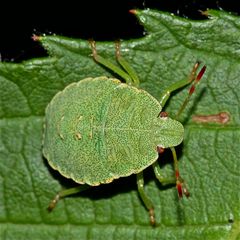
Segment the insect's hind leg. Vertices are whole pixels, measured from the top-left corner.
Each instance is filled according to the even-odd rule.
[[[137,87],[139,87],[139,84],[140,82],[136,72],[135,71],[127,61],[122,57],[120,49],[120,41],[116,41],[115,45],[116,49],[116,58],[119,63],[122,67],[129,75],[131,78],[133,83],[131,84]]]
[[[67,189],[65,189],[56,194],[55,196],[50,203],[47,209],[48,209],[49,213],[50,212],[53,210],[60,199],[70,195],[76,194],[85,190],[89,189],[92,186],[85,184],[83,185],[79,185],[79,186]]]
[[[92,50],[92,55],[95,61],[103,66],[108,69],[112,71],[122,78],[124,80],[125,80],[127,84],[132,85],[133,83],[133,81],[131,77],[128,73],[124,71],[119,67],[114,64],[110,61],[104,58],[97,54],[96,45],[96,44],[94,40],[90,40],[89,42]]]
[[[149,211],[150,221],[151,225],[155,226],[156,222],[155,223],[154,207],[152,202],[149,198],[145,192],[144,187],[144,183],[143,172],[141,172],[137,174],[137,185],[139,194],[145,206],[148,210]]]
[[[159,165],[157,161],[154,164],[153,162],[152,168],[153,166],[154,173],[156,177],[162,186],[164,186],[174,184],[176,183],[176,180],[174,176],[170,177],[167,177],[163,176],[162,171],[162,170]]]

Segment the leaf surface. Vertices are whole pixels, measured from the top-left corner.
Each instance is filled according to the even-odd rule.
[[[146,170],[146,191],[155,204],[155,212],[158,225],[155,229],[150,226],[148,214],[138,197],[134,176],[117,180],[110,184],[94,188],[76,196],[61,200],[55,210],[50,215],[46,210],[47,205],[57,191],[63,188],[74,186],[73,182],[67,180],[49,167],[42,155],[42,135],[45,107],[55,94],[69,84],[88,77],[112,76],[112,72],[101,67],[92,60],[90,47],[87,41],[56,36],[40,37],[40,41],[50,54],[48,58],[30,60],[20,64],[0,63],[0,135],[0,239],[172,239],[240,239],[240,197],[239,193],[240,175],[239,149],[240,139],[240,87],[239,80],[240,58],[240,18],[218,11],[210,11],[210,20],[194,21],[184,19],[165,13],[149,10],[139,11],[135,13],[144,26],[147,34],[144,38],[121,42],[122,53],[141,78],[141,86],[159,100],[161,94],[170,84],[187,77],[197,59],[207,65],[207,70],[181,119],[185,124],[184,143],[177,148],[180,161],[180,171],[186,182],[191,193],[191,198],[179,201],[174,187],[161,187],[155,179],[151,169]],[[230,121],[226,124],[213,123],[201,124],[191,120],[193,115],[205,114],[204,115],[214,114],[225,111],[230,115]],[[174,93],[165,109],[174,116],[187,94],[187,88]],[[97,43],[98,54],[114,61],[114,44],[109,42]],[[164,154],[159,160],[165,175],[173,174],[170,155]]]

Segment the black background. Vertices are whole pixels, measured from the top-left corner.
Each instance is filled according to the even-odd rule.
[[[195,1],[191,0],[140,0],[115,0],[109,1],[103,0],[71,1],[59,2],[51,1],[46,2],[30,1],[6,1],[5,3],[1,1],[0,6],[0,51],[2,61],[12,61],[19,62],[26,59],[34,57],[47,56],[46,52],[42,49],[40,45],[32,40],[31,37],[34,33],[39,35],[46,34],[54,34],[86,39],[93,38],[96,40],[107,40],[137,38],[143,36],[143,29],[133,15],[128,12],[130,9],[139,8],[151,8],[169,12],[186,18],[197,19],[204,19],[205,17],[200,14],[199,10],[214,9],[224,10],[232,13],[238,15],[240,14],[240,4],[238,1],[218,0],[201,0]]]

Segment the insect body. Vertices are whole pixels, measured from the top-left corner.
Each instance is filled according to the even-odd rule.
[[[167,147],[172,150],[174,161],[175,175],[170,182],[175,182],[180,197],[184,194],[188,196],[188,191],[184,186],[184,182],[179,173],[177,157],[174,147],[182,143],[184,130],[181,123],[168,117],[167,114],[159,114],[170,95],[171,92],[194,81],[189,94],[193,92],[193,88],[203,75],[205,66],[195,78],[195,74],[199,64],[195,65],[189,79],[174,84],[164,93],[159,102],[147,92],[136,87],[139,82],[137,75],[120,55],[119,45],[117,45],[117,58],[124,71],[120,68],[114,66],[107,60],[97,55],[95,45],[91,42],[94,59],[99,63],[110,68],[122,77],[128,83],[121,83],[120,80],[104,77],[88,78],[76,83],[72,83],[54,97],[46,109],[46,118],[44,134],[43,153],[50,165],[64,176],[72,179],[81,185],[75,188],[64,190],[57,194],[49,206],[50,211],[54,208],[59,198],[81,191],[89,187],[111,182],[115,179],[133,174],[137,174],[137,183],[140,196],[149,212],[151,224],[155,224],[154,209],[151,201],[144,191],[144,183],[142,171],[152,164],[157,178],[164,184],[164,180],[160,173],[160,169],[157,163],[158,153]]]
[[[158,157],[156,147],[159,146],[166,148],[172,147],[181,143],[183,139],[183,127],[180,122],[167,118],[162,118],[158,117],[161,107],[158,101],[145,91],[133,87],[114,79],[109,79],[105,77],[95,78],[96,79],[89,78],[76,83],[71,84],[63,91],[56,95],[47,108],[46,113],[46,130],[44,140],[44,154],[53,168],[58,170],[64,176],[71,177],[75,182],[94,186],[104,183],[108,183],[117,178],[127,176],[138,173],[156,161]]]

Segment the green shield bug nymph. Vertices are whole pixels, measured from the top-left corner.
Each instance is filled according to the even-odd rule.
[[[136,174],[139,194],[149,212],[151,225],[155,225],[154,209],[153,204],[144,190],[143,170],[152,165],[157,179],[163,184],[176,183],[179,197],[189,194],[179,173],[177,157],[174,147],[180,144],[183,140],[184,129],[181,123],[168,117],[166,113],[161,111],[172,92],[188,84],[192,83],[189,93],[177,115],[182,112],[194,90],[197,83],[202,77],[205,71],[205,65],[196,76],[199,63],[195,64],[189,78],[175,83],[164,92],[159,102],[147,92],[138,88],[139,82],[137,75],[120,54],[120,44],[116,43],[116,55],[121,68],[114,65],[97,54],[94,41],[90,41],[93,55],[96,62],[110,69],[127,82],[122,84],[119,80],[105,77],[89,78],[70,84],[62,91],[56,94],[46,109],[43,143],[43,154],[48,161],[51,167],[57,170],[64,176],[71,179],[80,184],[79,187],[67,189],[59,192],[49,205],[49,210],[53,209],[60,198],[82,191],[92,186],[109,183],[118,178]],[[170,148],[173,155],[175,174],[170,181],[163,178],[160,173],[160,169],[157,163],[158,154],[166,148]]]

